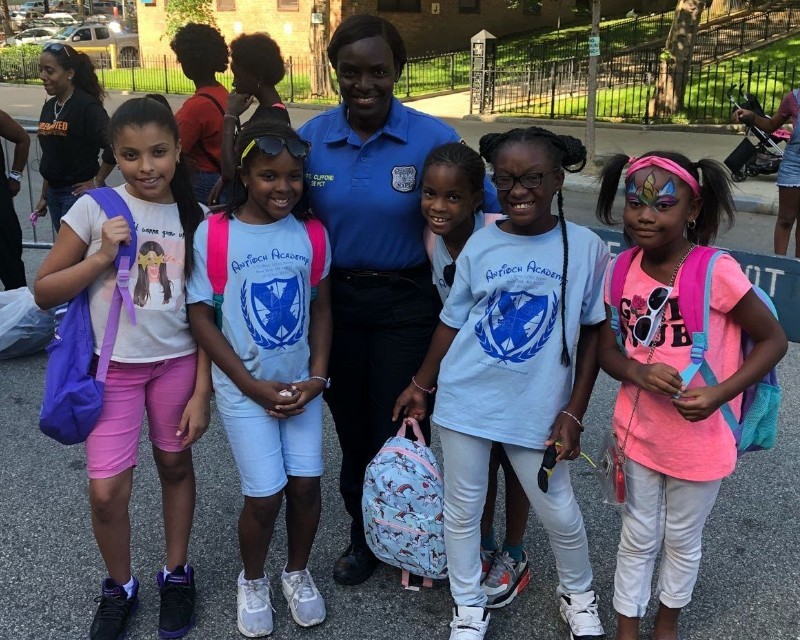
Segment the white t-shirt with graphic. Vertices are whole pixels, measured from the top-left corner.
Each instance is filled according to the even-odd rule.
[[[185,293],[182,287],[185,261],[184,236],[177,205],[152,203],[133,197],[123,185],[115,188],[131,210],[137,233],[137,263],[131,268],[129,289],[134,302],[136,326],[132,326],[124,305],[121,311],[119,328],[111,356],[114,361],[130,363],[153,362],[187,355],[196,351],[196,344],[189,330],[185,306]],[[102,226],[108,218],[94,199],[84,194],[61,219],[88,245],[86,257],[99,251],[102,243]],[[112,264],[88,288],[95,347],[95,353],[99,354],[116,280],[116,267]]]
[[[310,306],[310,276],[312,253],[311,242],[303,224],[292,215],[279,221],[264,225],[246,224],[235,218],[229,222],[228,275],[222,307],[222,332],[255,379],[289,382],[308,379],[310,351],[308,341]],[[203,222],[196,233],[194,245],[195,268],[187,287],[187,299],[190,304],[201,302],[212,305],[213,292],[207,273],[207,250],[208,222]],[[226,375],[214,364],[212,372],[218,407],[227,415],[245,416],[263,413],[263,409],[240,391]],[[329,273],[331,252],[326,233],[326,256],[323,278]]]
[[[538,236],[520,236],[504,232],[495,225],[477,231],[468,241],[458,259],[454,285],[440,317],[444,324],[459,330],[441,365],[433,420],[446,428],[498,442],[542,449],[558,413],[568,402],[572,386],[575,353],[581,326],[601,323],[606,316],[603,300],[603,280],[609,257],[608,248],[597,235],[585,228],[567,222],[569,253],[566,293],[566,338],[572,363],[569,368],[562,365],[561,289],[564,250],[560,225]]]

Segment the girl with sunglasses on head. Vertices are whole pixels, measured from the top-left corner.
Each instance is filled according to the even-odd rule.
[[[602,327],[599,351],[600,365],[610,375],[621,382],[612,423],[625,460],[627,503],[622,510],[622,527],[615,578],[614,608],[617,612],[617,640],[636,640],[639,636],[639,623],[647,608],[656,556],[664,547],[658,582],[660,604],[652,637],[656,640],[677,640],[679,613],[690,601],[698,573],[703,526],[715,502],[723,478],[733,472],[737,457],[735,440],[719,407],[733,400],[776,365],[787,349],[786,337],[776,318],[758,297],[735,259],[725,254],[713,264],[706,360],[721,382],[715,386],[704,386],[699,375],[686,387],[679,373],[689,365],[692,341],[678,307],[684,262],[695,247],[713,242],[721,222],[733,223],[733,203],[725,168],[710,159],[693,162],[677,152],[651,152],[635,160],[619,154],[604,165],[596,216],[606,224],[613,224],[612,207],[623,170],[629,164],[625,176],[624,233],[629,242],[637,248],[622,288],[619,318],[625,352],[621,352],[609,321]],[[740,362],[742,327],[753,337],[756,346],[744,362]],[[610,305],[610,272],[606,284],[606,305]]]
[[[557,593],[560,613],[569,626],[573,638],[602,638],[583,517],[573,494],[566,462],[579,457],[582,421],[598,370],[596,344],[604,314],[601,287],[609,252],[599,237],[586,229],[565,221],[561,191],[565,168],[584,166],[587,152],[579,140],[532,126],[481,137],[481,155],[494,166],[493,180],[503,212],[509,219],[475,232],[457,258],[455,278],[425,360],[395,405],[394,416],[425,417],[428,396],[437,393],[432,421],[438,425],[444,456],[445,484],[444,525],[451,593],[455,602],[450,640],[479,640],[485,637],[489,621],[489,594],[481,587],[481,560],[477,551],[481,537],[481,515],[487,495],[487,480],[493,441],[501,444],[534,510],[548,534],[559,577]],[[553,472],[540,483],[539,472],[544,466]],[[552,198],[557,197],[558,215],[552,214]]]
[[[42,216],[49,212],[54,231],[58,232],[61,218],[86,190],[102,186],[116,164],[108,135],[109,117],[102,103],[106,93],[98,81],[91,59],[87,55],[59,42],[52,42],[45,45],[39,58],[39,73],[46,93],[52,97],[45,102],[40,115],[37,135],[42,151],[39,170],[43,180],[41,196],[34,210],[37,215]],[[102,167],[98,162],[98,154],[102,149]]]
[[[486,214],[480,209],[484,191],[485,165],[481,155],[462,143],[449,143],[434,149],[427,157],[422,172],[422,213],[428,225],[425,231],[425,240],[433,270],[433,281],[444,304],[454,283],[457,259],[470,237],[479,230],[497,221],[498,214]],[[493,443],[490,461],[487,497],[481,521],[481,584],[488,597],[487,608],[498,608],[508,605],[527,585],[530,577],[527,556],[523,547],[523,539],[529,513],[530,504],[501,443]],[[502,549],[498,550],[494,528],[494,518],[498,487],[497,476],[501,466],[505,475],[506,495],[506,531]]]
[[[227,216],[228,241],[227,276],[219,326],[215,323],[214,293],[207,269],[216,259],[208,252],[209,228],[218,220],[205,221],[198,230],[193,251],[198,264],[188,287],[189,316],[195,337],[212,359],[216,400],[240,475],[244,503],[239,520],[240,551],[244,567],[238,578],[237,621],[239,631],[248,638],[269,635],[273,628],[269,578],[264,571],[275,522],[285,494],[287,505],[288,558],[281,574],[281,587],[295,621],[304,628],[322,623],[326,615],[325,604],[307,567],[320,516],[321,504],[320,476],[323,470],[322,445],[322,392],[327,386],[331,328],[330,292],[328,278],[330,249],[324,235],[325,257],[320,283],[312,290],[311,277],[315,264],[315,248],[304,222],[310,217],[303,199],[304,162],[310,147],[288,125],[263,121],[244,125],[236,144],[239,166],[232,204],[221,216]]]
[[[132,574],[130,547],[131,531],[129,508],[143,420],[146,409],[150,443],[161,483],[166,550],[165,567],[156,575],[160,594],[159,635],[166,638],[180,638],[194,625],[195,586],[193,569],[188,563],[188,547],[195,505],[195,478],[191,447],[205,432],[209,424],[210,362],[197,348],[186,317],[183,286],[170,287],[170,305],[132,305],[133,317],[122,312],[105,384],[102,414],[84,444],[94,536],[108,571],[90,630],[90,640],[114,640],[122,637],[139,603],[139,582]],[[137,254],[143,258],[155,247],[172,258],[163,265],[163,283],[184,281],[194,268],[191,249],[194,232],[205,214],[193,195],[186,164],[179,162],[181,152],[178,127],[170,110],[153,99],[141,98],[123,102],[110,121],[110,136],[125,184],[115,189],[130,210],[136,228]],[[123,216],[107,217],[93,198],[84,195],[65,215],[55,243],[36,277],[35,298],[40,308],[51,308],[74,298],[83,288],[88,288],[95,352],[99,354],[118,273],[114,263],[119,245],[132,242],[131,228]],[[133,304],[141,285],[148,289],[146,269],[133,268],[129,287]]]

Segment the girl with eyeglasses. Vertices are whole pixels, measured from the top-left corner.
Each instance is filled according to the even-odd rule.
[[[606,224],[613,224],[612,207],[625,166],[625,199],[622,220],[627,241],[637,248],[622,287],[619,317],[625,352],[621,352],[609,321],[602,327],[599,351],[600,366],[620,382],[612,424],[625,461],[627,503],[622,510],[622,532],[618,550],[613,604],[617,614],[616,640],[636,640],[639,636],[639,624],[649,604],[655,559],[664,547],[658,581],[659,605],[652,637],[658,640],[677,640],[679,612],[690,602],[698,574],[704,524],[716,500],[722,480],[733,472],[738,457],[733,434],[719,408],[726,402],[741,409],[740,394],[774,367],[787,350],[786,336],[776,318],[757,295],[736,261],[726,254],[713,265],[706,360],[721,382],[715,386],[704,386],[700,379],[685,386],[679,372],[689,364],[692,341],[678,306],[684,262],[696,246],[712,243],[722,222],[732,225],[734,212],[726,169],[712,159],[693,162],[679,153],[657,151],[633,160],[624,155],[613,156],[604,166],[596,216]],[[752,353],[741,363],[742,327],[756,341]],[[610,306],[610,273],[605,303]]]
[[[66,44],[53,42],[45,45],[39,58],[39,73],[46,93],[52,97],[43,104],[38,127],[38,138],[42,152],[39,170],[43,180],[41,196],[34,210],[37,215],[43,216],[49,212],[54,231],[58,233],[61,218],[85,191],[102,186],[116,164],[108,135],[109,117],[103,105],[105,93],[99,82],[90,58]],[[102,166],[98,162],[98,154],[102,150]]]
[[[432,266],[434,283],[444,304],[454,283],[457,259],[470,237],[485,226],[496,223],[499,216],[495,214],[485,214],[480,208],[483,198],[485,165],[481,155],[462,143],[448,143],[433,150],[426,159],[422,173],[422,212],[427,224],[424,234],[426,247]],[[497,608],[509,605],[528,584],[530,577],[527,555],[523,547],[523,539],[530,508],[530,504],[501,443],[492,444],[487,497],[481,520],[481,584],[488,597],[487,608]],[[501,466],[504,472],[506,491],[506,531],[502,549],[498,550],[494,528],[495,505],[498,487],[497,476]]]
[[[494,166],[493,179],[506,220],[475,232],[457,258],[454,283],[424,362],[395,405],[395,418],[402,414],[419,419],[427,414],[428,396],[437,393],[432,422],[438,425],[444,456],[445,482],[444,524],[450,586],[455,605],[450,640],[480,640],[485,636],[489,621],[490,596],[481,584],[481,559],[476,551],[481,541],[481,515],[487,495],[487,480],[493,441],[501,444],[534,510],[548,534],[559,578],[557,597],[560,612],[575,639],[603,637],[582,515],[571,486],[566,461],[579,457],[582,422],[598,370],[596,347],[604,312],[601,286],[608,261],[607,246],[591,231],[565,221],[561,193],[565,168],[584,166],[587,152],[579,140],[532,126],[481,137],[481,155]],[[558,443],[558,456],[547,482],[539,486],[538,476],[548,448]],[[554,197],[558,204],[557,216],[551,211]]]
[[[245,637],[269,636],[273,628],[269,578],[264,569],[275,523],[285,494],[287,506],[288,557],[279,582],[294,620],[304,628],[322,623],[326,615],[325,604],[307,567],[321,512],[322,438],[322,392],[328,385],[328,363],[332,326],[328,277],[331,253],[324,229],[318,226],[325,253],[322,263],[311,235],[308,208],[303,199],[304,163],[310,147],[292,128],[277,122],[261,121],[243,126],[235,147],[239,165],[232,204],[220,216],[227,216],[227,275],[219,322],[215,323],[214,290],[209,273],[219,258],[214,237],[209,245],[210,224],[218,224],[223,218],[206,221],[199,227],[194,246],[197,267],[188,286],[189,319],[199,344],[211,356],[216,400],[240,475],[244,503],[239,520],[239,538],[243,569],[237,580],[237,627]],[[322,278],[313,290],[311,277],[316,265],[321,265]]]

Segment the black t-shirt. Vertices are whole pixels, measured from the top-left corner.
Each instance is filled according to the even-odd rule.
[[[88,94],[76,88],[59,113],[58,121],[55,117],[56,97],[47,100],[43,106],[38,127],[38,138],[42,151],[39,173],[54,187],[63,187],[90,180],[96,175],[99,167],[98,152],[102,149],[104,162],[116,164],[108,140],[108,129],[109,117],[105,109],[99,101]]]

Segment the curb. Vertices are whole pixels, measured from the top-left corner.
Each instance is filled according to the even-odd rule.
[[[758,214],[762,215],[777,216],[777,197],[769,198],[741,193],[734,184],[733,193],[733,199],[736,212]],[[584,175],[570,175],[564,185],[564,191],[568,192],[598,194],[600,189],[600,183],[596,177]],[[624,190],[620,185],[619,196],[623,196]]]

